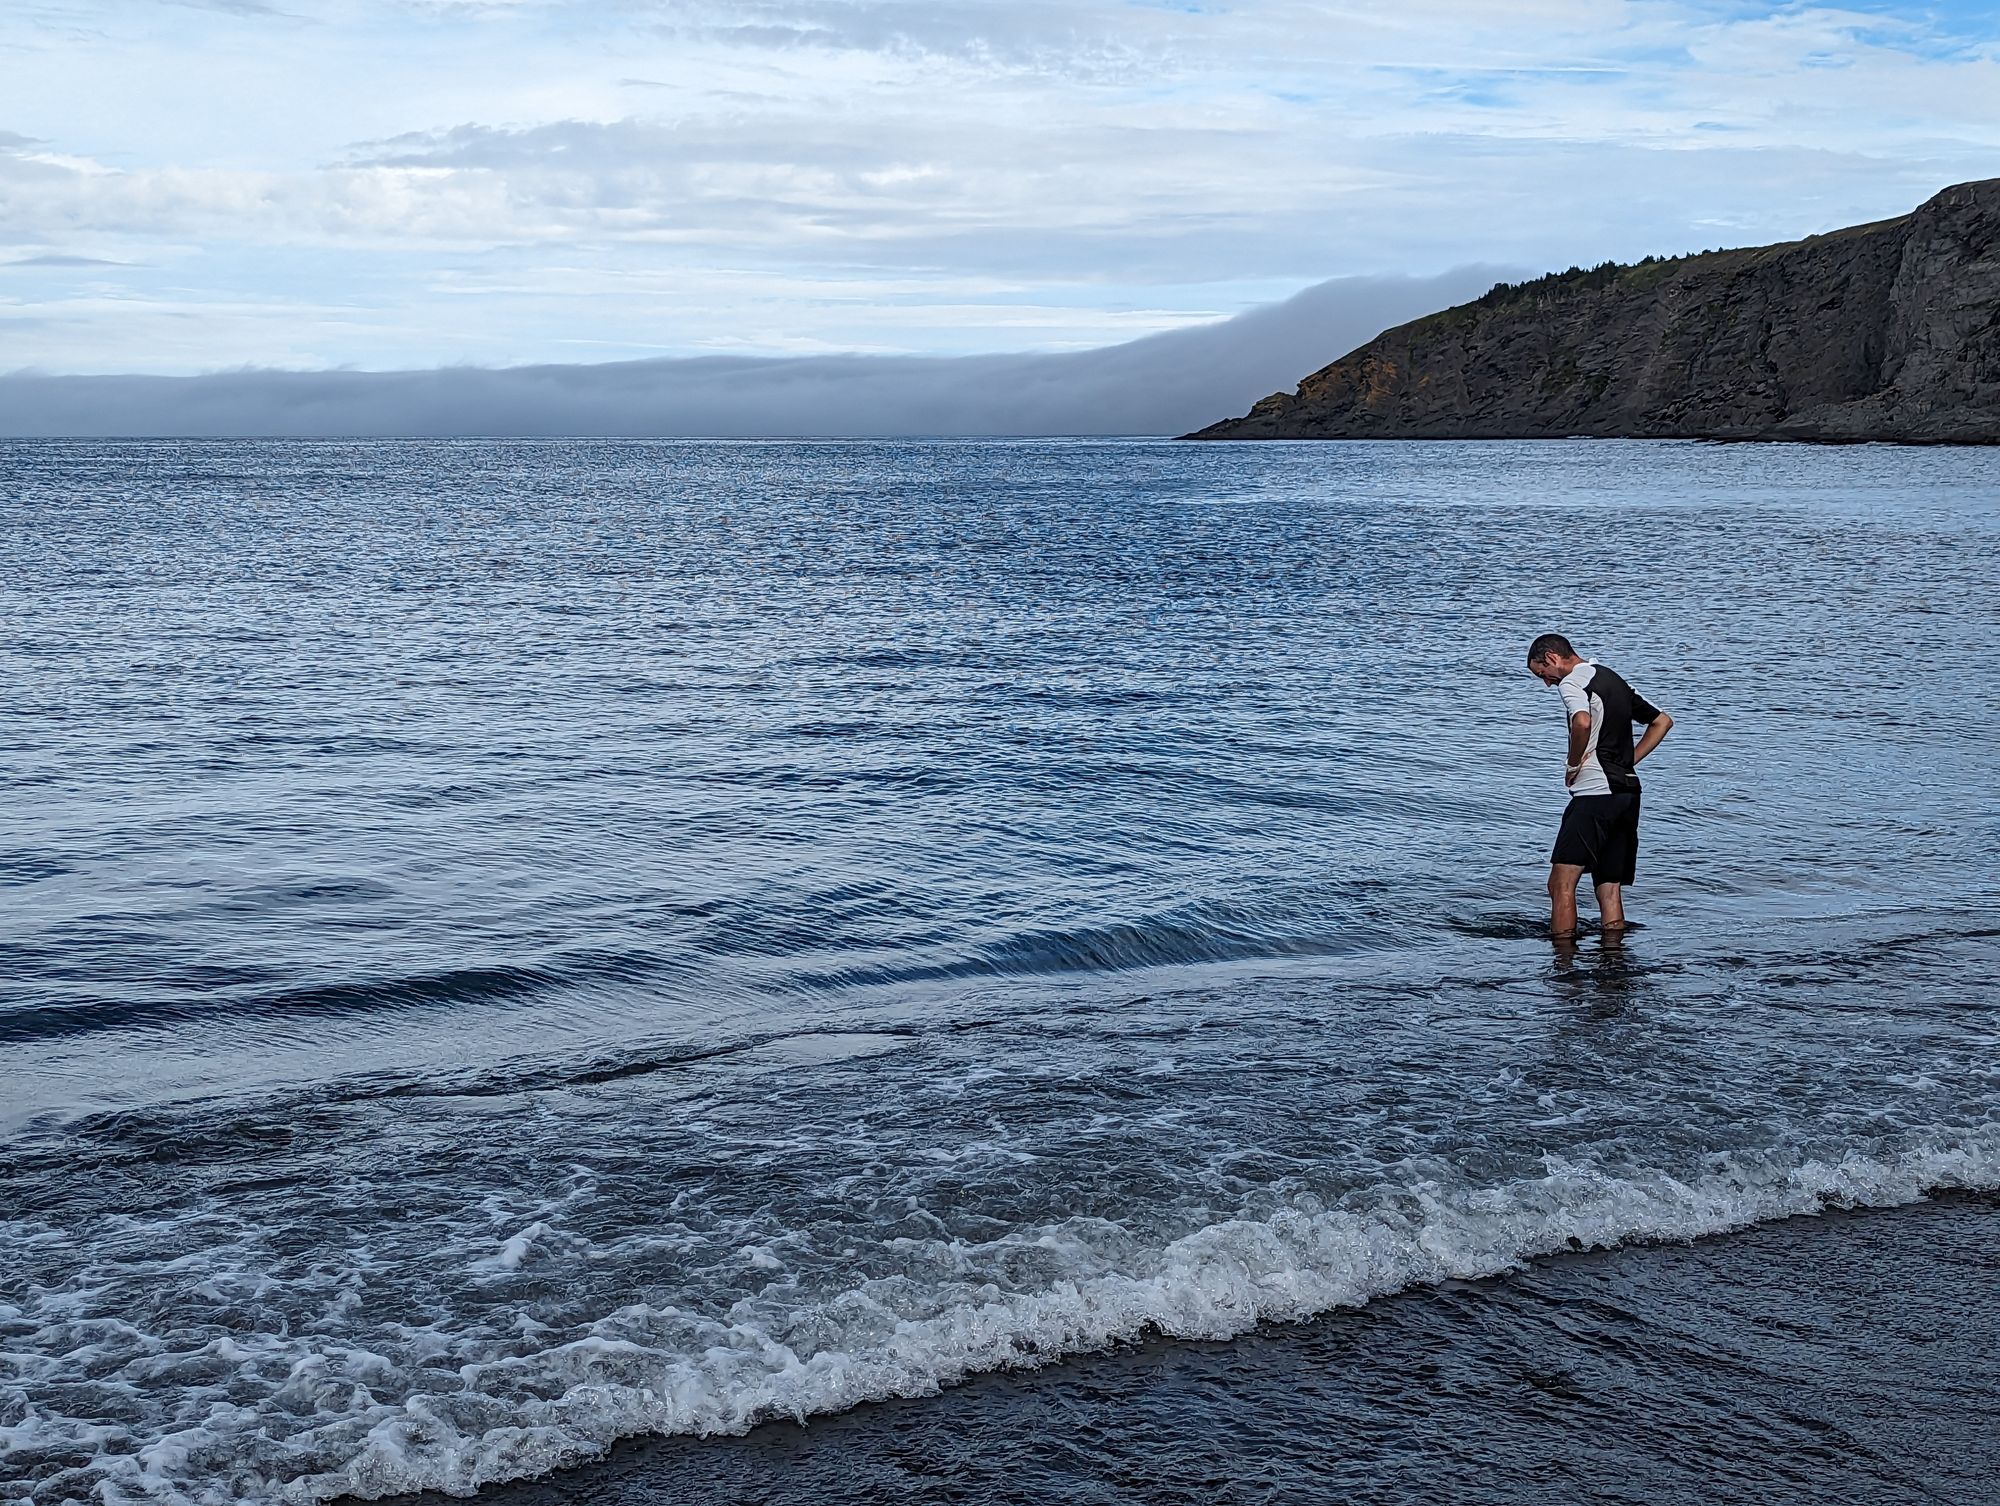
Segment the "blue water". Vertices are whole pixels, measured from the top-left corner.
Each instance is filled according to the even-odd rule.
[[[0,1210],[0,1499],[303,1500],[482,1485],[589,1459],[621,1435],[729,1432],[1159,1334],[1221,1338],[1561,1249],[1704,1236],[1799,1212],[2000,1185],[2000,800],[1992,774],[2000,453],[1668,444],[1260,445],[1029,443],[13,443],[0,445],[0,771]],[[1546,853],[1563,800],[1560,703],[1523,669],[1526,640],[1557,629],[1676,716],[1648,783],[1633,936],[1555,950],[1539,932]]]

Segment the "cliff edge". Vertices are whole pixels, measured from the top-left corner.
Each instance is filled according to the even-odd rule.
[[[2000,178],[1949,187],[1906,216],[1777,245],[1560,273],[1518,285],[1502,284],[1473,302],[1394,328],[1236,418],[1185,436],[1193,439],[1665,437],[1839,442],[2000,443]]]

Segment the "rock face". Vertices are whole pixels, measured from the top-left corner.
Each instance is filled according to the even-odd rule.
[[[1907,216],[1778,245],[1558,274],[1518,286],[1501,285],[1480,299],[1395,328],[1233,419],[1187,436],[1195,439],[1669,437],[1843,442],[2000,443],[2000,178],[1948,188]]]

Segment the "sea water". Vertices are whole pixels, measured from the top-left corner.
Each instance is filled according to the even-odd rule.
[[[1671,1247],[1792,1216],[2000,1186],[2000,807],[1993,770],[2000,452],[1673,444],[676,443],[606,442],[162,443],[0,444],[0,1447],[0,1499],[231,1502],[469,1490],[593,1459],[622,1436],[725,1434],[1064,1359],[1111,1364],[1137,1338],[1226,1340],[1566,1250]],[[1633,934],[1554,948],[1541,931],[1546,854],[1563,801],[1561,707],[1523,668],[1528,639],[1562,630],[1676,717],[1647,780]]]

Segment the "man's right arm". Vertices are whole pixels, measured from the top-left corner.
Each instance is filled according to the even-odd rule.
[[[1636,691],[1632,691],[1632,721],[1645,723],[1645,730],[1634,749],[1633,762],[1635,766],[1659,745],[1673,725],[1672,717]]]
[[[1633,752],[1633,762],[1635,766],[1657,747],[1674,725],[1670,715],[1656,709],[1654,717],[1648,724]]]

